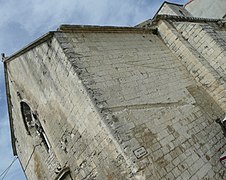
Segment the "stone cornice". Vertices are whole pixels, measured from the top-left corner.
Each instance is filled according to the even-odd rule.
[[[145,28],[146,27],[154,29],[153,28],[157,25],[160,20],[175,21],[179,22],[182,21],[187,22],[208,23],[216,23],[220,28],[225,27],[226,27],[226,20],[224,19],[213,19],[207,18],[189,17],[184,16],[168,15],[157,15],[154,19],[150,19],[143,22],[135,26],[136,27],[141,27]]]

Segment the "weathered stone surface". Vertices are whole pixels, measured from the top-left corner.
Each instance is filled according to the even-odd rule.
[[[194,17],[198,17],[213,18],[226,18],[226,2],[223,0],[214,0],[216,1],[208,0],[191,0],[190,3],[189,1],[185,7]]]
[[[13,130],[15,137],[16,150],[28,179],[58,179],[65,174],[65,179],[184,179],[225,179],[224,170],[218,160],[225,147],[223,136],[220,128],[215,122],[216,118],[223,117],[226,110],[225,99],[226,91],[225,78],[225,29],[217,22],[205,22],[185,20],[170,17],[156,20],[155,25],[158,29],[158,34],[145,24],[146,30],[135,28],[122,28],[65,26],[34,46],[8,59],[5,67],[9,89]],[[25,102],[30,106],[32,119],[40,122],[40,127],[34,127],[33,122],[28,123],[27,128],[31,128],[31,134],[27,132],[21,112],[21,102]]]

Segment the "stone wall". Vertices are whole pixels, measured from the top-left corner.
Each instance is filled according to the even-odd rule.
[[[142,177],[148,179],[179,179],[224,178],[222,168],[218,161],[219,157],[223,151],[224,144],[222,134],[220,128],[214,121],[217,117],[222,117],[224,111],[206,91],[190,74],[176,56],[172,54],[169,50],[156,35],[150,34],[114,34],[66,33],[67,38],[70,43],[67,47],[72,52],[71,57],[78,60],[73,62],[75,67],[80,69],[80,78],[86,83],[86,87],[94,97],[96,105],[101,109],[99,110],[107,115],[105,120],[110,130],[124,152],[127,163],[134,162],[136,169],[132,169],[136,177]],[[136,157],[136,150],[142,150],[147,153]],[[165,36],[170,39],[171,37],[168,32],[164,32]]]
[[[223,28],[220,32],[220,27],[218,27],[214,28],[214,22],[212,25],[207,23],[206,23],[177,22],[173,23],[177,30],[192,46],[196,51],[202,55],[205,59],[217,72],[224,80],[226,77],[226,61],[225,63],[226,57],[226,43],[222,35],[222,32],[226,33],[225,32]]]
[[[196,169],[196,172],[191,173],[190,176],[194,179],[208,178],[217,179],[224,179],[223,166],[222,168],[218,160],[219,156],[225,151],[225,145],[223,135],[219,131],[214,123],[214,119],[223,115],[225,111],[225,80],[224,82],[225,72],[223,60],[225,59],[224,41],[220,35],[214,31],[216,24],[213,23],[213,27],[206,23],[176,22],[170,20],[160,20],[158,28],[159,32],[166,45],[171,49],[174,54],[176,54],[181,62],[187,70],[196,81],[197,87],[202,89],[202,92],[190,91],[202,110],[208,114],[211,123],[200,132],[200,134],[207,134],[202,139],[204,148],[200,146],[198,150],[202,155],[199,157],[206,157],[206,159],[202,165],[194,163],[191,167]],[[218,108],[215,109],[212,103],[206,101],[207,99],[215,101]],[[192,136],[200,137],[194,131]],[[208,103],[212,110],[206,108]],[[204,122],[208,122],[207,117],[205,118]],[[199,97],[202,103],[198,102]],[[201,125],[197,122],[197,126]],[[209,128],[209,132],[205,130]],[[201,115],[206,116],[206,114]]]
[[[28,179],[50,179],[55,178],[61,169],[69,167],[71,176],[75,179],[169,179],[225,179],[224,170],[218,160],[225,147],[224,139],[219,125],[215,123],[215,119],[224,116],[225,108],[224,98],[225,94],[224,71],[218,70],[216,64],[212,62],[210,56],[217,58],[224,52],[223,45],[220,39],[223,29],[211,29],[209,24],[189,23],[163,20],[159,20],[158,27],[159,34],[150,30],[111,30],[101,29],[93,31],[82,28],[78,28],[67,30],[60,30],[54,33],[54,37],[39,45],[6,64],[9,77],[10,92],[13,106],[13,124],[16,140],[17,152],[27,175]],[[37,115],[50,142],[51,148],[48,153],[38,138],[27,135],[20,112],[20,101],[26,101]],[[200,36],[200,49],[195,42],[201,31],[207,38],[203,41]],[[207,48],[214,49],[210,55],[205,53]],[[220,49],[220,54],[216,54],[216,49]],[[209,43],[210,39],[217,43]],[[190,29],[192,33],[189,37]]]
[[[101,116],[96,110],[80,79],[76,75],[55,38],[47,42],[42,44],[19,57],[8,63],[8,73],[10,76],[10,92],[12,97],[13,113],[13,124],[16,140],[17,152],[24,168],[28,179],[52,179],[57,176],[57,168],[60,164],[61,168],[66,167],[70,167],[72,177],[80,179],[105,179],[115,177],[126,177],[129,173],[129,169],[125,167],[124,159],[114,144],[113,140],[101,120]],[[52,147],[51,149],[52,153],[46,153],[42,145],[36,147],[35,139],[27,135],[22,119],[19,105],[21,100],[26,101],[34,111],[36,111]],[[16,96],[20,93],[20,99]],[[49,171],[52,166],[53,171]]]
[[[226,13],[226,1],[224,0],[194,0],[184,7],[195,17],[212,18],[223,18],[223,17]]]
[[[168,15],[186,16],[190,16],[188,17],[193,16],[181,5],[175,4],[167,2],[164,2],[162,6],[158,12],[156,13],[159,15],[167,14]]]

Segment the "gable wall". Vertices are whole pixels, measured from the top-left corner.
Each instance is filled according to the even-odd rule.
[[[52,179],[57,176],[56,170],[58,166],[70,168],[72,177],[81,179],[84,178],[90,179],[91,178],[105,179],[109,177],[125,177],[129,175],[129,170],[126,165],[122,156],[115,146],[111,136],[107,133],[103,123],[100,121],[101,117],[95,109],[81,82],[66,59],[60,46],[56,39],[52,39],[38,46],[12,61],[7,64],[8,70],[13,109],[13,126],[16,139],[16,144],[18,155],[24,168],[26,167],[25,173],[29,179]],[[25,128],[22,119],[19,104],[21,100],[25,100],[29,104],[33,111],[37,111],[38,116],[52,147],[50,153],[47,153],[42,144],[36,147],[37,143],[35,139],[26,134]],[[19,92],[22,99],[17,98],[17,92]]]

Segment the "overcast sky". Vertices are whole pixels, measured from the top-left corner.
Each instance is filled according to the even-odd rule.
[[[0,0],[0,53],[4,52],[7,56],[19,50],[24,46],[49,31],[54,30],[61,24],[80,24],[84,25],[89,24],[94,25],[102,25],[133,26],[147,19],[151,18],[162,4],[163,0],[63,0],[59,1],[55,0]],[[0,62],[0,174],[7,168],[14,158],[12,155],[7,109],[5,93],[3,70],[3,64]],[[4,180],[24,180],[25,177],[17,160],[13,165]],[[172,2],[183,4],[189,0],[169,0]]]

